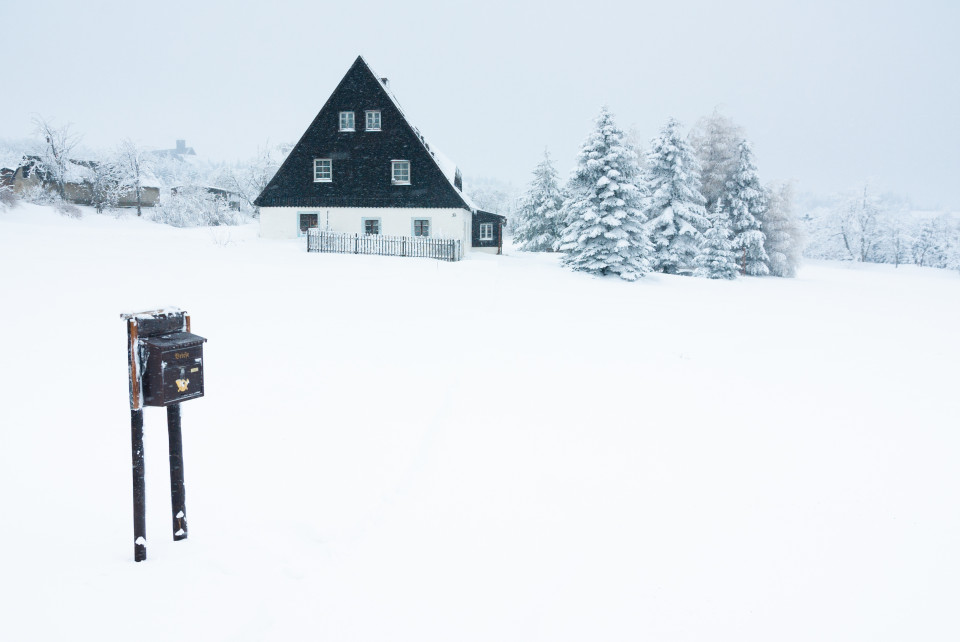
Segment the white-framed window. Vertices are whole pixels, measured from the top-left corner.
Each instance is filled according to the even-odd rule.
[[[413,219],[413,237],[430,237],[430,219]]]
[[[332,182],[332,159],[322,159],[318,158],[314,160],[314,182]]]
[[[410,161],[406,160],[393,160],[391,163],[391,169],[392,183],[398,185],[408,185],[411,183],[410,176]]]
[[[306,234],[309,229],[318,227],[318,213],[305,213],[301,212],[298,213],[299,233],[301,236]]]
[[[479,230],[479,241],[494,241],[493,228],[493,223],[480,223]]]
[[[381,131],[381,114],[380,110],[369,110],[365,112],[365,131]]]
[[[377,235],[381,234],[380,227],[381,222],[379,218],[363,218],[363,230],[364,234],[371,235]]]
[[[341,111],[339,114],[339,127],[340,131],[355,131],[355,117],[353,111]]]

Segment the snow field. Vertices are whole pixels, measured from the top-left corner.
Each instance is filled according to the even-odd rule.
[[[0,332],[6,339],[0,372],[0,473],[6,521],[0,532],[0,620],[7,640],[118,639],[329,640],[954,640],[960,631],[952,614],[959,597],[957,437],[960,287],[956,272],[812,262],[796,278],[717,281],[652,274],[636,283],[569,272],[551,255],[472,256],[461,263],[305,253],[301,242],[258,240],[255,228],[177,229],[110,215],[66,219],[45,208],[25,205],[0,213]],[[182,406],[189,541],[172,543],[164,413],[146,409],[148,562],[133,564],[125,330],[119,312],[176,304],[192,313],[193,331],[205,337],[206,397]]]

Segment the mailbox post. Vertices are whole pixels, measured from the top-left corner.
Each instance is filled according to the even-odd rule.
[[[145,477],[143,439],[143,406],[167,407],[173,540],[187,539],[187,529],[183,464],[180,402],[204,396],[203,344],[207,339],[190,333],[190,316],[175,307],[150,311],[122,314],[128,325],[128,339],[133,477],[133,490],[135,562],[146,560]]]

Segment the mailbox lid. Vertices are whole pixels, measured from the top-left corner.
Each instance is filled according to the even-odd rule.
[[[147,337],[140,340],[145,344],[152,348],[156,348],[162,351],[179,348],[186,348],[200,345],[208,340],[198,335],[186,332],[178,332],[154,337]]]

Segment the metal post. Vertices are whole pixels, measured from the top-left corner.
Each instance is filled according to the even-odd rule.
[[[135,546],[135,562],[146,561],[146,529],[145,506],[145,475],[143,437],[143,413],[142,409],[131,410],[132,463],[133,485],[134,534]]]
[[[173,404],[167,407],[167,415],[169,446],[170,481],[171,487],[172,518],[173,540],[178,541],[188,538],[185,502],[185,492],[183,467],[181,421],[180,404]]]

